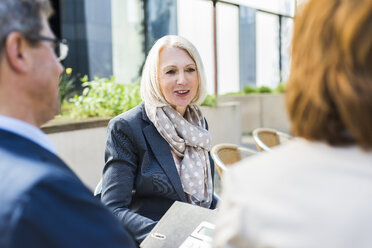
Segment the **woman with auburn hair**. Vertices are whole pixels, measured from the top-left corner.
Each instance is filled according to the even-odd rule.
[[[372,173],[372,0],[309,0],[296,15],[293,35],[291,72],[286,94],[287,108],[292,126],[292,134],[298,137],[295,140],[256,157],[251,157],[239,163],[224,176],[220,215],[215,233],[215,247],[371,247],[372,241]]]
[[[154,45],[148,54],[142,74],[141,87],[142,104],[114,118],[108,125],[108,136],[105,153],[105,164],[103,175],[101,201],[110,208],[139,243],[145,238],[157,222],[175,201],[186,202],[208,208],[215,208],[217,200],[213,198],[213,186],[214,164],[209,154],[211,143],[206,121],[198,105],[204,100],[206,93],[206,83],[202,61],[196,48],[185,38],[170,35],[159,39]]]
[[[333,146],[342,146],[354,144],[365,149],[372,148],[372,42],[372,1],[344,1],[330,1],[326,3],[322,1],[310,1],[307,7],[296,20],[293,41],[291,73],[286,96],[287,107],[292,126],[292,134],[310,140],[323,141]],[[315,15],[316,10],[320,13]]]

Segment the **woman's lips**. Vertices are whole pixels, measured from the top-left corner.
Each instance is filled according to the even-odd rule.
[[[191,90],[177,90],[179,91],[174,91],[176,95],[180,96],[184,96],[187,95],[190,91]]]

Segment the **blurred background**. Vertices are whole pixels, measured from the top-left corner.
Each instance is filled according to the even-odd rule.
[[[66,68],[72,68],[72,74],[81,77],[86,75],[90,78],[97,77],[115,77],[115,81],[121,83],[139,83],[143,64],[148,51],[157,39],[168,34],[175,34],[183,36],[190,40],[198,49],[203,60],[207,76],[208,94],[220,94],[239,91],[248,86],[258,87],[263,86],[274,88],[282,82],[287,81],[290,61],[289,52],[296,2],[295,0],[228,0],[224,1],[208,0],[53,0],[55,14],[51,20],[51,26],[58,37],[67,39],[70,50],[67,59],[63,62]],[[75,87],[80,88],[81,81],[75,80]]]
[[[157,39],[167,34],[180,35],[190,40],[198,49],[203,61],[207,78],[208,96],[202,105],[203,113],[207,118],[214,145],[221,143],[239,144],[255,149],[252,133],[255,128],[268,127],[286,132],[290,129],[284,102],[285,82],[289,79],[290,47],[293,25],[293,17],[297,6],[306,0],[166,0],[51,0],[56,13],[51,20],[51,26],[57,37],[67,39],[69,47],[69,55],[63,63],[67,71],[61,76],[60,91],[60,100],[62,104],[62,113],[54,120],[43,126],[43,130],[57,146],[58,153],[71,167],[89,188],[94,189],[101,177],[104,164],[104,154],[107,122],[113,117],[134,107],[142,101],[139,91],[139,84],[143,65],[148,52]],[[215,183],[217,193],[219,190],[219,181],[217,176]]]

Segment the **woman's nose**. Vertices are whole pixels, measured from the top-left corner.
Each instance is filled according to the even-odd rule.
[[[187,80],[184,73],[182,72],[178,74],[178,77],[177,84],[183,85],[184,84],[188,81]]]

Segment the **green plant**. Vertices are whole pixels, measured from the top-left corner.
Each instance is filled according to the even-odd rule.
[[[72,69],[70,68],[66,68],[65,73],[64,72],[60,78],[59,91],[59,98],[61,105],[70,95],[74,87],[74,82],[76,81],[76,77],[71,75],[72,71]]]
[[[124,84],[116,83],[114,77],[110,79],[104,78],[96,78],[92,81],[88,81],[87,75],[82,80],[84,89],[80,96],[76,95],[68,101],[72,104],[69,113],[64,113],[73,118],[92,117],[115,116],[132,108],[141,103],[140,90],[139,84]]]
[[[229,96],[240,95],[244,95],[245,94],[244,91],[240,91],[236,92],[230,92],[223,95]]]
[[[204,106],[213,107],[217,105],[217,99],[215,95],[207,95],[205,99],[201,105],[202,106]]]
[[[279,93],[284,93],[286,88],[286,83],[280,82],[278,86],[274,89],[274,92]]]
[[[243,91],[245,94],[256,93],[258,92],[257,88],[250,86],[245,86],[243,90]]]
[[[256,94],[265,93],[284,93],[286,88],[286,83],[282,82],[281,81],[275,89],[273,89],[267,86],[262,86],[257,88],[252,86],[245,86],[242,91],[234,92],[230,92],[223,95],[227,96],[242,95],[247,94],[251,94],[258,93]]]
[[[270,87],[264,86],[260,86],[262,87],[257,88],[257,92],[260,93],[272,93],[273,91]]]

